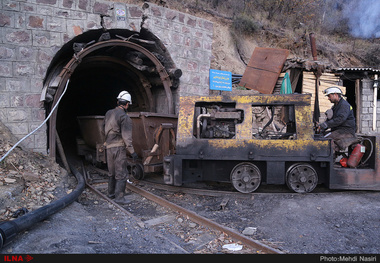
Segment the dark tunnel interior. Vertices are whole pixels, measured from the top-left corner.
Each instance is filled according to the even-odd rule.
[[[101,115],[105,115],[106,111],[116,106],[116,98],[120,91],[125,90],[129,91],[134,98],[134,92],[139,86],[130,75],[131,73],[127,71],[123,67],[106,62],[88,63],[84,62],[75,72],[71,77],[69,86],[67,91],[60,103],[58,110],[56,127],[62,141],[66,145],[71,145],[75,143],[76,136],[80,135],[79,126],[77,120],[77,116]],[[139,105],[133,105],[133,101],[129,111],[139,111]]]
[[[90,116],[99,115],[104,116],[107,110],[116,107],[118,93],[124,90],[128,91],[132,97],[132,104],[129,109],[130,112],[139,112],[143,111],[154,112],[156,103],[154,98],[155,94],[159,89],[163,89],[162,83],[159,83],[160,77],[155,68],[154,64],[148,57],[143,54],[129,48],[121,46],[115,46],[101,48],[85,57],[75,69],[70,78],[68,88],[59,105],[57,112],[56,129],[65,148],[69,150],[74,150],[76,143],[76,138],[81,136],[77,116]],[[74,53],[73,46],[76,41],[82,43],[87,43],[94,39],[98,39],[104,32],[99,31],[86,33],[67,43],[56,55],[53,59],[44,82],[52,78],[60,72],[66,63],[72,58]],[[140,34],[135,42],[143,45],[158,58],[163,65],[168,62],[172,62],[171,58],[166,53],[159,49],[160,45],[155,44],[156,38],[143,39]],[[118,34],[127,37],[137,33],[126,30],[117,30],[110,32],[111,38],[116,38]],[[45,107],[49,110],[52,104],[51,101],[45,102]]]

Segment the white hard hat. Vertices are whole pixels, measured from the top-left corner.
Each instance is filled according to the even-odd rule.
[[[127,91],[123,91],[121,92],[120,92],[117,98],[118,100],[122,100],[127,101],[130,103],[128,104],[132,104],[131,96]]]
[[[342,92],[340,88],[335,86],[331,86],[333,87],[330,87],[323,91],[323,92],[327,97],[327,95],[336,93],[337,94],[342,94]]]

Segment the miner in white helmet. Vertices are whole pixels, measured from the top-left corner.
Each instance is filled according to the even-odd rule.
[[[355,118],[352,107],[342,96],[342,92],[340,88],[335,86],[333,86],[326,89],[324,93],[328,98],[330,102],[334,104],[328,114],[325,114],[328,116],[327,120],[319,125],[320,130],[324,131],[329,128],[331,129],[331,134],[327,137],[333,139],[333,147],[335,152],[348,146],[343,142],[356,138],[355,132],[356,126]]]
[[[126,90],[119,93],[117,100],[117,107],[106,112],[104,119],[104,127],[105,143],[107,151],[107,163],[109,172],[108,191],[108,197],[115,198],[115,202],[122,204],[129,203],[131,200],[125,194],[126,183],[129,177],[127,167],[128,163],[127,158],[127,154],[130,154],[135,161],[138,157],[132,144],[132,121],[127,114],[127,110],[130,104],[132,104],[131,96]]]

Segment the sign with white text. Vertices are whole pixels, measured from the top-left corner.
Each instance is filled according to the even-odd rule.
[[[230,91],[232,91],[232,73],[227,71],[223,71],[211,69],[209,70],[210,88],[211,90]]]
[[[120,5],[121,6],[116,6],[115,8],[115,12],[117,21],[126,21],[126,8],[124,6]]]

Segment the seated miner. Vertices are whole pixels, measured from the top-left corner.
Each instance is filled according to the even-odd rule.
[[[103,124],[104,128],[105,141],[107,157],[107,163],[109,172],[108,191],[108,197],[115,198],[115,202],[122,204],[130,203],[131,199],[125,194],[126,185],[129,175],[127,167],[128,165],[127,154],[130,154],[135,161],[138,157],[132,145],[132,121],[127,114],[127,110],[130,104],[132,104],[131,95],[126,91],[121,91],[117,98],[117,107],[108,111],[105,115]]]
[[[328,98],[330,102],[334,104],[331,109],[326,112],[327,117],[326,121],[318,125],[318,127],[321,131],[325,131],[330,127],[331,131],[326,137],[332,139],[333,147],[335,154],[343,150],[354,142],[356,141],[355,129],[356,129],[355,119],[352,107],[342,96],[342,92],[340,88],[333,86],[326,89],[324,93]]]

